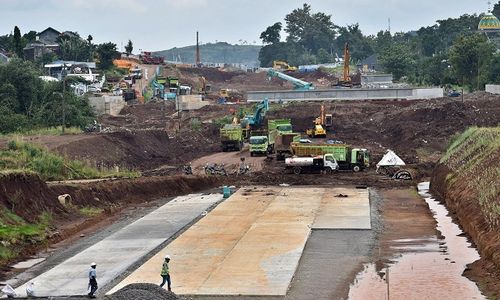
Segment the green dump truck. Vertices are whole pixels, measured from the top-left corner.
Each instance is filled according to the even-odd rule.
[[[297,143],[300,139],[300,134],[296,133],[293,133],[291,121],[290,119],[278,119],[274,120],[268,120],[268,127],[269,147],[268,151],[271,153],[276,153],[278,160],[283,160],[287,154],[291,154],[290,148],[290,144],[295,141]]]
[[[230,150],[239,151],[243,148],[243,130],[239,124],[227,124],[222,128],[220,130],[220,137],[222,149],[223,152],[230,151]]]
[[[352,170],[355,172],[368,168],[370,164],[370,152],[366,149],[356,148],[352,148],[348,145],[344,144],[323,144],[301,143],[292,142],[290,147],[293,155],[301,157],[322,156],[325,154],[333,154],[339,165],[339,170]]]

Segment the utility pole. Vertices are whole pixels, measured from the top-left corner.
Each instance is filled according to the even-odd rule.
[[[199,67],[201,66],[200,49],[199,46],[199,33],[197,30],[196,35],[196,66]]]
[[[67,73],[66,67],[66,63],[65,65],[64,63],[63,68],[61,73],[63,82],[62,102],[62,134],[65,134],[65,100],[66,82],[66,71]]]

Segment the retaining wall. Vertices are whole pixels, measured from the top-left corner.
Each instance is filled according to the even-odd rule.
[[[251,91],[247,92],[247,100],[250,102],[259,102],[266,98],[268,98],[270,102],[285,101],[317,101],[340,100],[366,100],[389,99],[404,99],[408,100],[417,99],[430,99],[443,97],[443,88],[388,88],[386,89],[336,89],[322,90],[300,91],[291,90],[273,91]]]
[[[485,88],[486,92],[494,94],[500,94],[500,85],[487,84]]]
[[[108,114],[113,116],[117,116],[126,104],[122,96],[115,96],[106,95],[99,97],[89,97],[89,104],[93,109],[97,116],[98,115]]]

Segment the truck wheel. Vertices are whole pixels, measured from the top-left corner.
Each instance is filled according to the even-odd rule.
[[[326,174],[333,174],[334,171],[330,168],[326,168],[325,171]]]
[[[298,175],[299,174],[301,173],[301,168],[299,167],[294,167],[293,170],[294,174]]]
[[[353,171],[356,172],[358,172],[362,169],[360,167],[356,165],[356,166],[353,167]]]

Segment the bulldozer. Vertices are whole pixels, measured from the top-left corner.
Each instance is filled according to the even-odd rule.
[[[326,129],[330,129],[333,125],[333,118],[332,114],[325,114],[325,112],[324,105],[321,105],[320,116],[316,118],[313,122],[314,126],[311,128],[306,130],[306,134],[310,137],[326,137],[326,133],[327,133]]]
[[[293,72],[297,71],[297,67],[291,66],[286,62],[284,61],[276,60],[274,61],[273,62],[273,69],[275,70],[287,72]]]

